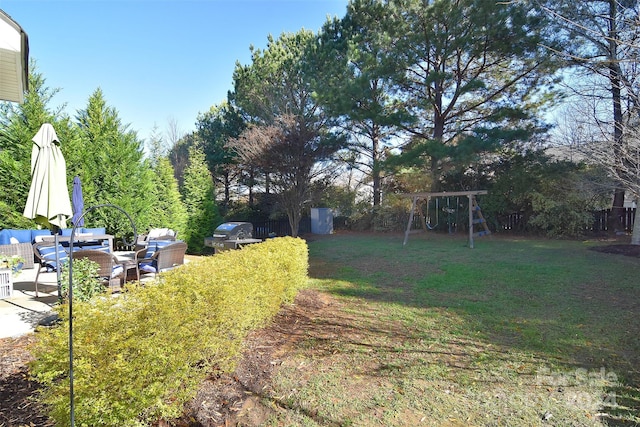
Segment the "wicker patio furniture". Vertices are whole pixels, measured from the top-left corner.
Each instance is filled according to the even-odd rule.
[[[166,241],[177,241],[177,232],[171,229],[165,228],[155,228],[157,229],[152,229],[147,232],[143,234],[139,234],[135,243],[135,251],[138,251],[142,249],[147,247],[150,242],[159,240]]]
[[[74,260],[87,259],[95,262],[99,265],[98,276],[108,287],[111,292],[119,291],[124,283],[125,279],[125,272],[122,264],[120,264],[116,256],[108,252],[97,250],[78,250],[73,253]]]
[[[48,242],[43,242],[39,243],[34,243],[32,247],[32,253],[35,257],[35,259],[38,264],[38,269],[35,280],[35,297],[38,298],[38,284],[39,274],[44,270],[49,272],[56,271],[62,267],[62,264],[68,260],[68,254],[65,248],[59,244],[57,246],[57,251],[54,243]],[[58,254],[58,258],[59,264],[56,263],[56,251]]]
[[[147,273],[152,273],[156,275],[161,272],[169,270],[177,266],[184,264],[184,258],[187,247],[187,243],[180,241],[176,241],[165,246],[156,248],[148,247],[137,251],[135,257],[136,261],[138,265],[140,274]]]
[[[0,245],[0,254],[8,256],[19,256],[24,259],[22,269],[30,269],[35,267],[34,261],[33,248],[32,243],[13,243],[15,244]]]

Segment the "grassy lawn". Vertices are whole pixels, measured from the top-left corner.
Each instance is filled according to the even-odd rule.
[[[401,234],[340,234],[319,238],[309,242],[312,286],[326,296],[326,307],[303,327],[303,337],[290,346],[264,403],[274,409],[267,425],[334,426],[420,426],[543,426],[640,425],[640,259],[590,251],[598,242],[555,241],[488,236],[475,240],[475,249],[469,249],[464,235],[413,234],[404,248]]]

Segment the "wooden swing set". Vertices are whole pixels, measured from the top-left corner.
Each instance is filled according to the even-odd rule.
[[[427,207],[431,198],[446,197],[468,197],[469,247],[474,249],[474,237],[478,237],[490,234],[489,230],[480,208],[476,200],[476,195],[484,195],[488,194],[488,190],[477,190],[475,191],[432,192],[408,193],[400,194],[401,197],[410,197],[412,200],[412,204],[409,219],[404,237],[403,246],[407,244],[416,209],[425,219],[424,223],[422,223],[422,227],[426,232],[427,228],[434,229],[426,222],[426,218],[419,203],[419,202],[426,199]],[[482,230],[474,232],[474,225],[481,225]]]

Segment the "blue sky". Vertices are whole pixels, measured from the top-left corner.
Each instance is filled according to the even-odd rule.
[[[161,132],[166,132],[170,118],[183,133],[192,131],[198,114],[223,101],[232,86],[232,75],[236,61],[247,65],[250,61],[249,46],[265,48],[269,33],[276,37],[285,32],[296,32],[303,28],[317,32],[329,16],[344,17],[348,0],[27,0],[0,0],[0,8],[22,26],[29,36],[30,58],[37,60],[37,69],[45,77],[47,87],[61,89],[48,106],[53,108],[65,105],[64,112],[75,118],[77,110],[85,108],[89,97],[97,88],[101,88],[108,104],[118,111],[120,119],[138,133],[139,138],[147,140],[155,124]]]

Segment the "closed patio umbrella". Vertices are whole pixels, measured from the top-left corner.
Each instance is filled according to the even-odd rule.
[[[66,228],[66,222],[73,214],[66,179],[66,163],[60,148],[60,142],[52,125],[45,122],[33,138],[31,165],[31,172],[32,182],[23,215],[49,227],[56,226],[60,228]],[[69,359],[70,393],[71,426],[74,427],[73,378],[72,293],[72,269],[70,265],[69,278]],[[59,300],[61,299],[60,261],[58,247],[58,233],[55,233],[56,263]],[[69,257],[71,266],[73,256],[70,252]]]
[[[39,223],[48,227],[52,225],[62,228],[66,228],[66,220],[73,215],[71,206],[66,178],[66,163],[60,148],[60,142],[52,125],[46,122],[32,139],[33,143],[31,162],[31,184],[23,215],[28,218],[34,219]]]
[[[32,139],[33,143],[31,162],[31,173],[32,181],[23,215],[49,228],[57,227],[66,229],[66,221],[72,215],[72,211],[66,179],[66,163],[59,146],[60,142],[52,125],[46,122]],[[56,266],[59,298],[61,298],[61,287],[58,251],[56,249]],[[58,247],[58,233],[55,232],[55,246]]]
[[[79,176],[75,176],[73,181],[72,196],[72,207],[73,213],[72,224],[76,226],[84,226],[84,217],[81,216],[84,210],[84,204],[81,181]]]

